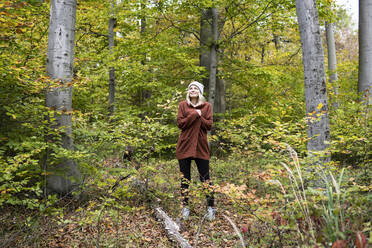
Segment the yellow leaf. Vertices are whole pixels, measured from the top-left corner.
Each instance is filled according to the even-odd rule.
[[[317,107],[318,110],[320,110],[323,106],[322,102],[321,104],[320,102]]]

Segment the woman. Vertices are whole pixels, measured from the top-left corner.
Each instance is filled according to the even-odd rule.
[[[183,203],[182,216],[184,220],[188,219],[190,212],[188,205],[188,190],[191,177],[190,169],[192,160],[194,160],[198,169],[201,182],[210,184],[209,165],[210,153],[207,138],[207,131],[211,130],[213,121],[211,104],[207,102],[203,96],[203,91],[204,87],[201,83],[194,81],[189,84],[186,100],[179,103],[177,119],[177,124],[181,131],[178,141],[176,151],[176,156],[178,160],[181,173],[183,177],[181,181],[181,193],[183,197]],[[207,218],[212,221],[215,217],[214,198],[212,192],[207,194]]]

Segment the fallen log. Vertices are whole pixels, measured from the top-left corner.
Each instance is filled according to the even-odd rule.
[[[158,208],[155,208],[155,213],[157,218],[162,220],[163,223],[167,232],[168,236],[172,241],[176,242],[183,248],[192,248],[192,247],[189,243],[179,232],[180,228],[178,224],[171,219],[160,207],[156,207]]]

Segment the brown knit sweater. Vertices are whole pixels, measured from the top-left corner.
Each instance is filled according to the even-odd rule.
[[[210,155],[208,143],[207,138],[207,131],[211,130],[213,121],[211,103],[205,102],[195,107],[188,104],[187,101],[181,101],[179,105],[177,119],[177,126],[181,129],[181,133],[178,140],[176,151],[176,156],[178,160],[183,159],[191,157],[194,158],[198,158],[208,160],[210,159]],[[201,116],[197,113],[196,109],[201,109]]]

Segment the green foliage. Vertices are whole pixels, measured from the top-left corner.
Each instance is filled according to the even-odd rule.
[[[279,119],[275,120],[271,119],[273,117],[261,112],[257,113],[252,113],[241,118],[223,121],[215,125],[216,130],[216,134],[211,137],[217,147],[216,153],[221,155],[231,153],[229,152],[240,153],[254,153],[258,152],[272,158],[277,156],[277,152],[284,148],[286,144],[290,144],[298,149],[302,154],[306,154],[306,125],[305,119],[301,119],[296,122],[285,122]],[[286,112],[286,109],[277,108],[279,111]]]
[[[42,194],[41,185],[42,181],[41,172],[39,168],[38,170],[37,160],[30,158],[31,154],[24,153],[19,156],[14,157],[10,162],[0,161],[0,168],[2,172],[0,178],[0,207],[7,204],[14,205],[23,205],[31,209],[38,207],[38,198]],[[27,158],[28,154],[30,157]]]
[[[334,111],[332,121],[333,125],[332,134],[332,152],[334,159],[343,165],[362,166],[360,167],[367,166],[370,162],[372,144],[369,138],[371,134],[370,128],[371,118],[368,112],[368,106],[354,101],[351,101]]]
[[[110,1],[79,1],[77,15],[74,69],[72,126],[75,151],[62,149],[58,138],[63,131],[51,128],[53,110],[44,108],[44,97],[47,83],[52,83],[45,75],[45,68],[49,14],[49,4],[36,1],[6,1],[0,4],[1,11],[0,100],[0,207],[19,205],[54,216],[60,225],[69,224],[64,215],[65,208],[55,206],[58,201],[56,196],[45,197],[43,193],[46,178],[45,157],[54,165],[63,158],[74,159],[84,177],[83,186],[73,194],[90,195],[88,203],[76,209],[87,214],[78,224],[95,224],[106,214],[116,219],[118,211],[132,210],[128,199],[134,199],[140,204],[158,199],[171,213],[176,211],[180,200],[173,193],[178,190],[177,163],[174,159],[175,148],[179,132],[175,122],[178,103],[185,97],[185,88],[190,80],[201,80],[207,72],[199,66],[199,31],[201,9],[218,5],[222,30],[219,39],[219,76],[225,80],[227,112],[217,116],[210,138],[213,156],[211,160],[215,190],[230,210],[254,220],[248,239],[259,246],[271,243],[275,246],[306,246],[322,239],[322,243],[333,241],[337,238],[350,238],[349,233],[367,225],[371,186],[371,164],[370,115],[367,106],[357,102],[357,52],[349,47],[355,40],[355,32],[346,33],[349,27],[344,12],[326,1],[318,1],[321,19],[336,22],[338,28],[336,36],[339,41],[337,45],[339,59],[338,74],[339,92],[337,97],[328,86],[332,100],[338,97],[340,108],[331,108],[331,132],[332,174],[346,167],[343,181],[337,185],[344,189],[342,199],[328,180],[327,195],[302,187],[300,179],[311,179],[314,175],[305,171],[300,175],[293,172],[298,170],[283,150],[288,144],[298,152],[300,161],[296,166],[308,167],[306,160],[307,127],[305,117],[304,91],[300,44],[293,1],[160,1],[142,6],[136,1],[123,1],[117,4],[114,15],[117,19],[115,47],[109,52],[107,35]],[[115,113],[108,117],[108,70],[115,67],[116,90]],[[205,203],[201,184],[191,185],[191,194],[195,195],[194,209]],[[117,181],[132,174],[145,189],[136,191],[129,180]],[[132,162],[120,159],[129,146],[134,149]],[[284,162],[295,176],[288,178],[280,162]],[[141,21],[146,18],[146,28],[141,30]],[[216,234],[213,238],[223,243],[223,238]],[[310,227],[313,233],[311,241],[307,232]],[[344,213],[339,209],[342,204],[346,206]],[[355,226],[344,224],[355,221]]]
[[[288,182],[282,177],[269,182],[279,184],[286,200],[286,206],[281,210],[286,212],[287,217],[290,221],[292,227],[297,229],[303,241],[311,244],[320,243],[324,244],[333,243],[337,240],[349,240],[354,238],[350,236],[355,230],[355,226],[351,225],[350,218],[358,219],[361,218],[361,222],[365,222],[368,210],[367,203],[368,199],[361,188],[367,189],[361,185],[356,184],[352,175],[353,172],[343,169],[335,171],[340,175],[334,178],[334,169],[331,165],[327,165],[332,168],[321,168],[318,166],[314,167],[299,159],[293,149],[289,147],[292,162],[289,163],[293,165],[282,164],[286,169],[289,180]],[[321,180],[316,188],[312,187],[306,186],[310,180],[314,180],[312,173],[319,173]],[[363,199],[364,204],[362,208],[360,203],[355,202],[357,198]],[[354,212],[357,208],[362,213],[356,217]],[[352,183],[346,183],[348,177]],[[305,235],[311,233],[311,239]]]
[[[1,3],[1,32],[0,79],[1,83],[0,98],[0,117],[1,121],[0,128],[0,207],[7,204],[16,205],[22,205],[32,208],[38,207],[39,201],[42,191],[43,179],[39,161],[46,148],[46,144],[42,138],[44,130],[41,126],[44,122],[43,117],[44,110],[43,103],[43,83],[46,79],[40,69],[40,64],[44,63],[46,45],[48,17],[48,9],[46,4],[42,4],[35,1],[28,2],[20,1],[16,2],[6,1]]]
[[[323,175],[326,186],[326,190],[327,204],[323,205],[323,209],[322,216],[325,222],[324,231],[325,235],[327,239],[333,242],[339,239],[345,239],[345,225],[344,220],[345,216],[344,209],[344,205],[346,192],[343,192],[340,187],[343,179],[344,170],[342,170],[337,182],[330,171],[330,183],[327,178],[328,175]]]

